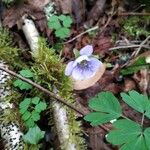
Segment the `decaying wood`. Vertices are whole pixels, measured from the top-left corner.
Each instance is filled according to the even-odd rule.
[[[7,123],[1,122],[0,125],[0,137],[5,141],[4,144],[5,150],[18,150],[18,149],[22,150],[24,149],[23,144],[24,146],[22,136],[23,134],[20,129],[19,125],[18,125],[14,122]],[[0,71],[0,119],[2,115],[3,116],[5,110],[8,109],[12,109],[13,105],[13,104],[10,103],[5,101],[5,97],[11,93],[10,87],[6,86],[7,81],[10,80],[10,75],[7,73],[1,70]],[[0,67],[8,68],[8,66],[4,63],[6,62],[0,61]],[[1,19],[0,21],[0,28],[1,26]]]

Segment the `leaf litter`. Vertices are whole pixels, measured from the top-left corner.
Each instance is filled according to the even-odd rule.
[[[133,16],[119,16],[120,14],[132,12],[136,11],[142,14],[143,10],[147,11],[147,7],[143,7],[140,2],[132,1],[133,7],[131,7],[130,1],[113,1],[108,3],[104,0],[102,0],[83,2],[69,1],[69,5],[64,5],[66,2],[56,0],[56,10],[61,14],[67,14],[72,15],[74,23],[71,27],[71,34],[62,43],[62,51],[57,51],[66,63],[74,59],[73,53],[73,49],[79,50],[83,47],[89,44],[92,44],[94,48],[94,54],[96,54],[100,60],[105,62],[107,69],[102,78],[93,86],[85,90],[78,91],[74,91],[77,102],[86,113],[92,111],[88,106],[89,100],[102,91],[112,91],[118,98],[118,93],[125,92],[132,90],[137,90],[146,95],[150,96],[150,88],[149,65],[146,61],[146,58],[149,52],[150,48],[149,42],[146,43],[138,55],[134,58],[132,56],[138,47],[128,48],[130,46],[140,45],[143,40],[146,39],[147,33],[144,32],[140,33],[130,26],[130,22],[123,26],[125,20]],[[32,0],[14,5],[8,8],[1,4],[1,13],[3,12],[2,18],[3,18],[2,22],[3,26],[7,27],[15,33],[19,35],[24,41],[24,37],[17,31],[19,30],[21,17],[26,14],[34,20],[39,31],[43,35],[47,38],[50,46],[58,47],[57,43],[61,42],[54,35],[50,25],[47,22],[43,7],[49,3],[49,0],[39,1],[41,0]],[[130,121],[122,120],[112,123],[114,124],[108,123],[106,125],[109,129],[116,128],[115,130],[111,131],[107,137],[107,139],[116,145],[124,144],[121,149],[129,148],[142,149],[144,150],[146,145],[144,144],[143,137],[139,136],[141,132],[140,126]],[[99,127],[92,127],[86,121],[82,124],[87,140],[88,149],[99,150],[104,149],[118,149],[108,143],[105,138],[106,132]],[[140,109],[134,107],[134,104],[130,101],[127,106],[123,101],[121,104],[124,114],[135,121],[140,122],[141,117],[139,113],[132,110],[129,106],[133,107],[138,110]],[[83,32],[96,24],[99,25],[98,31],[90,32],[81,36],[72,42],[66,44],[64,43]],[[124,134],[125,131],[129,132],[128,125],[120,131],[116,130],[120,129],[122,124],[131,124],[136,132],[132,138],[132,136],[126,137]],[[109,119],[109,111],[115,111],[111,108],[106,109],[108,105],[101,104],[105,100],[100,100],[100,107],[105,107],[102,112],[105,119],[107,114]],[[149,28],[150,22],[147,18],[146,21],[138,24],[144,31],[149,31],[148,26]],[[43,131],[41,131],[37,128],[34,128],[31,133],[37,130],[39,134],[35,140],[32,139],[29,141],[36,145],[37,139],[43,137]],[[146,139],[146,144],[148,143],[149,129],[148,127],[143,133]],[[21,85],[22,90],[29,87],[17,80],[16,86]],[[28,72],[21,72],[28,77],[32,77],[32,73]],[[148,126],[150,120],[146,119],[144,120],[145,126]],[[112,137],[117,135],[120,136],[120,141]],[[124,48],[119,48],[115,50],[109,50],[112,48],[119,47],[124,46]],[[125,101],[127,96],[126,94],[121,94]],[[118,110],[114,115],[120,116],[120,111]],[[130,143],[126,143],[127,139],[133,139]],[[110,21],[106,27],[105,25],[109,18],[110,16]],[[115,14],[112,14],[112,9],[115,9]],[[74,4],[71,9],[70,3]],[[135,14],[135,18],[138,18],[139,16]],[[143,108],[141,111],[148,111]],[[123,45],[118,42],[123,41]],[[26,136],[30,136],[27,132]],[[93,105],[91,107],[96,109]],[[130,133],[134,132],[133,129]],[[120,73],[121,70],[124,73]],[[95,125],[97,122],[93,122]],[[149,118],[149,113],[147,115]],[[109,102],[109,98],[107,102]]]

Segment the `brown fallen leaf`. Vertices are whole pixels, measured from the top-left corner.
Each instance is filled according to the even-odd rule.
[[[93,127],[91,128],[87,128],[86,130],[88,134],[89,138],[89,144],[91,149],[94,150],[111,150],[108,146],[104,141],[105,137],[104,137],[106,133],[99,127]]]
[[[77,25],[78,28],[79,26],[84,19],[85,17],[85,12],[86,12],[85,8],[85,4],[84,0],[72,0],[72,9],[74,16],[73,14],[75,22]]]
[[[3,22],[2,22],[4,26],[6,26],[10,28],[11,28],[15,25],[16,25],[23,15],[27,14],[31,14],[31,10],[28,5],[24,5],[20,4],[22,5],[18,5],[11,7],[11,8],[4,11],[3,16]]]
[[[70,0],[55,0],[56,5],[63,14],[71,14],[72,12],[72,1]]]
[[[47,22],[46,17],[44,13],[41,9],[42,6],[38,7],[35,7],[35,5],[29,4],[19,4],[21,5],[17,5],[13,7],[12,7],[4,12],[3,17],[3,25],[8,27],[11,28],[16,25],[17,25],[17,26],[19,30],[22,25],[22,21],[21,20],[22,16],[27,15],[33,19],[35,23],[37,28],[38,28],[39,32],[42,32],[44,36],[45,35],[49,38],[51,34],[52,30],[49,29],[47,25]],[[45,2],[46,4],[46,1]],[[44,4],[43,5],[44,7]]]
[[[134,80],[129,78],[127,78],[123,79],[125,80],[124,85],[124,89],[122,90],[126,92],[134,89],[136,89],[136,84]]]
[[[29,5],[37,9],[42,10],[43,10],[44,6],[46,6],[49,2],[50,4],[51,0],[26,0],[28,4]]]
[[[104,12],[104,9],[106,4],[106,0],[97,0],[95,4],[91,10],[87,15],[88,19],[86,20],[88,20],[86,24],[89,26],[92,26],[94,22],[98,20],[100,15]]]
[[[109,48],[112,47],[112,38],[109,36],[105,37],[107,36],[101,36],[96,38],[95,37],[93,44],[94,42],[95,47],[95,51],[94,52],[99,55],[102,56],[106,55],[104,54],[109,54],[110,53]]]
[[[142,93],[146,95],[147,95],[148,84],[150,80],[149,70],[148,69],[144,69],[139,72],[135,74],[134,73],[133,79],[136,81],[137,85]]]

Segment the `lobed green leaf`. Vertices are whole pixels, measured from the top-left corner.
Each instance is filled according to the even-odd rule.
[[[125,102],[131,107],[137,111],[141,113],[144,113],[149,119],[150,117],[150,101],[147,96],[140,94],[137,92],[133,90],[134,91],[129,91],[128,94],[124,93],[121,93],[121,96],[124,102]]]
[[[110,92],[102,92],[100,93],[89,101],[89,107],[97,112],[92,112],[85,116],[84,119],[91,122],[91,125],[96,125],[106,123],[114,119],[115,119],[119,118],[122,114],[121,106],[120,105],[118,101],[114,95]]]
[[[33,78],[34,76],[34,75],[30,70],[26,69],[27,70],[22,70],[20,71],[20,75],[22,75],[24,77],[29,78]]]
[[[30,84],[19,79],[17,79],[17,80],[13,82],[13,85],[16,87],[18,87],[22,90],[27,90],[32,89],[32,85],[30,85]]]
[[[45,133],[45,131],[41,131],[39,127],[37,126],[36,126],[32,128],[29,128],[28,132],[23,136],[23,138],[26,143],[33,144],[35,145],[39,143],[40,140],[44,137]]]

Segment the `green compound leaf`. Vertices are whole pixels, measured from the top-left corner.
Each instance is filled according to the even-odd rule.
[[[106,137],[107,141],[113,144],[114,145],[121,145],[121,146],[120,150],[148,150],[146,144],[145,139],[143,135],[141,126],[135,122],[130,120],[122,119],[113,123],[113,126],[115,129],[109,132],[108,136]]]
[[[22,119],[25,121],[27,120],[31,117],[31,113],[28,111],[27,111],[22,115]]]
[[[70,27],[72,23],[73,22],[71,17],[70,16],[60,15],[59,18],[62,22],[63,20],[63,26],[66,27]]]
[[[21,70],[20,73],[20,75],[24,76],[22,77],[30,78],[34,77],[34,74],[29,70]]]
[[[31,102],[31,98],[26,98],[19,104],[19,108],[23,108],[27,107],[28,108]]]
[[[22,90],[27,90],[32,89],[32,85],[29,84],[19,79],[17,79],[17,80],[13,82],[13,85],[16,87],[18,87]]]
[[[41,102],[35,106],[35,111],[40,113],[41,111],[45,110],[47,106],[45,102]]]
[[[37,126],[34,127],[29,129],[27,133],[23,136],[24,141],[27,143],[36,145],[36,143],[37,145],[39,141],[44,137],[45,131],[41,131],[39,127]]]
[[[84,118],[86,121],[90,121],[92,126],[98,125],[109,122],[110,121],[114,119],[120,118],[119,117],[123,114],[122,113],[121,107],[118,101],[114,95],[110,92],[102,92],[98,94],[98,95],[91,99],[89,103],[89,107],[96,111],[97,112],[92,112],[85,116]]]
[[[32,118],[35,122],[36,121],[40,120],[40,116],[38,112],[34,111],[32,111]]]
[[[134,63],[126,68],[125,68],[121,70],[122,75],[127,75],[135,73],[142,69],[148,68],[149,66],[150,65],[146,63],[145,57],[139,57]]]
[[[26,122],[25,120],[25,124],[28,128],[36,126],[35,125],[35,123],[33,119],[32,118],[31,116]]]
[[[65,15],[60,15],[59,18],[62,22],[64,20],[68,17]]]
[[[51,16],[49,21],[48,22],[48,26],[49,28],[57,30],[57,29],[61,28],[61,25],[58,19],[58,16],[54,15],[52,16]]]
[[[21,108],[19,111],[21,115],[22,113],[22,115],[26,112],[28,108],[27,107],[23,107],[25,108]]]
[[[40,120],[40,115],[41,111],[45,110],[47,106],[45,102],[40,101],[40,98],[38,97],[35,97],[31,98],[26,98],[20,103],[19,107],[19,111],[22,116],[22,118],[25,122],[25,125],[29,128],[35,126],[35,122],[39,120]]]
[[[144,132],[144,135],[147,147],[148,147],[148,150],[150,149],[150,127],[148,128],[146,128]]]
[[[150,101],[147,96],[140,94],[137,92],[133,90],[133,91],[128,92],[128,94],[124,93],[121,93],[121,96],[123,100],[124,101],[131,107],[137,111],[141,113],[144,113],[149,119],[150,117]]]
[[[31,102],[31,99],[29,98],[25,98],[19,105],[20,110],[18,111],[22,114],[24,114],[28,109]]]
[[[32,103],[36,105],[39,103],[40,99],[39,97],[35,97],[33,98],[32,99]]]
[[[70,34],[70,30],[68,28],[62,27],[58,29],[55,31],[56,38],[57,37],[58,37],[63,39],[67,37],[69,37]]]

